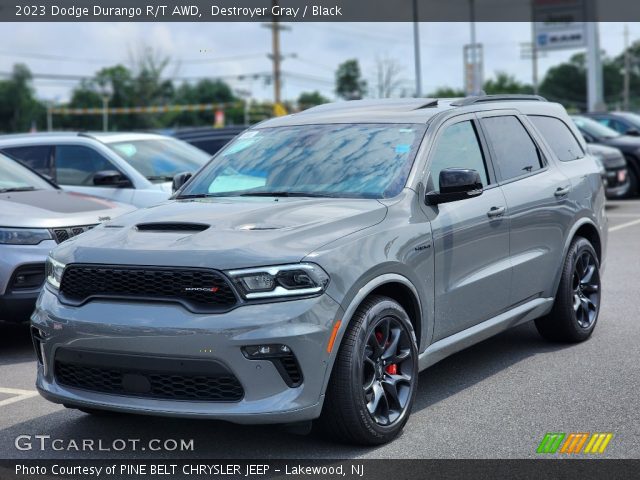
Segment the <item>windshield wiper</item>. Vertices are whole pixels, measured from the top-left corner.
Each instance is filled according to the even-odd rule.
[[[336,198],[336,196],[332,194],[315,192],[288,191],[258,191],[256,192],[246,192],[239,195],[240,196],[261,196],[284,197],[308,197],[331,198]]]
[[[30,186],[26,187],[20,187],[4,188],[0,189],[0,193],[15,192],[27,191],[31,191],[36,190],[34,187]]]

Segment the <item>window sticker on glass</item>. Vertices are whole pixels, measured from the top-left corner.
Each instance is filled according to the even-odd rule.
[[[400,144],[402,145],[396,145],[395,149],[395,153],[398,154],[405,154],[410,152],[410,145],[404,144]]]
[[[223,151],[221,155],[225,156],[233,154],[240,152],[253,145],[259,141],[259,137],[255,137],[257,138],[241,139],[241,138],[237,140]]]

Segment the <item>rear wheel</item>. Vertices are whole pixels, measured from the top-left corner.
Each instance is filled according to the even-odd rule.
[[[598,320],[601,298],[601,287],[598,257],[593,247],[589,241],[581,237],[576,237],[570,247],[564,263],[562,275],[552,311],[546,316],[534,321],[541,336],[553,341],[578,342],[586,340],[592,333]]]
[[[316,422],[318,428],[336,440],[363,445],[373,445],[386,443],[398,435],[408,420],[416,392],[418,371],[416,337],[409,318],[404,309],[392,299],[380,296],[372,296],[365,300],[355,314],[348,327],[337,355],[321,416]]]

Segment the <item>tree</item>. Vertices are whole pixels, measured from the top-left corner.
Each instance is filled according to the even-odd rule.
[[[11,132],[16,132],[27,131],[35,124],[44,125],[45,109],[43,105],[36,100],[33,89],[31,85],[32,77],[31,73],[27,66],[20,64],[15,64],[12,73],[8,80],[0,81],[0,131]]]
[[[228,84],[220,80],[215,80],[203,79],[194,84],[184,83],[176,89],[174,97],[174,103],[179,104],[229,103],[237,100]],[[171,119],[170,123],[175,126],[213,125],[214,121],[214,112],[210,110],[199,112],[181,112],[174,115]],[[243,114],[241,105],[233,109],[225,109],[226,118],[227,122],[236,123],[241,123]]]
[[[402,70],[401,65],[394,59],[387,56],[376,58],[376,88],[378,98],[389,98],[393,96],[398,92],[402,85],[403,81],[400,77]]]
[[[312,92],[302,92],[299,96],[297,102],[300,109],[303,110],[308,108],[326,103],[330,101],[329,99],[323,96],[317,90]]]
[[[524,84],[518,81],[514,76],[504,72],[498,71],[495,75],[495,79],[489,79],[484,82],[483,89],[486,94],[533,94],[533,87],[530,85]]]
[[[428,95],[429,97],[434,98],[457,98],[465,96],[465,92],[461,89],[457,89],[449,87],[438,87],[435,91]]]
[[[584,53],[579,53],[572,56],[569,61],[551,68],[547,72],[540,86],[540,94],[550,100],[563,103],[566,108],[574,110],[587,110],[587,72],[586,61]],[[603,74],[604,96],[605,103],[616,106],[621,102],[623,81],[622,76],[621,57],[609,58],[603,54],[602,58]],[[632,93],[634,85],[640,86],[640,78],[632,70],[631,75]],[[636,46],[640,53],[640,44]]]
[[[346,61],[339,65],[335,75],[336,81],[336,94],[340,97],[347,100],[353,100],[363,98],[367,91],[367,82],[361,78],[361,72],[359,64],[356,59],[352,59]]]

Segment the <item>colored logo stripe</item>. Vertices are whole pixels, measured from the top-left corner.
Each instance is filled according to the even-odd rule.
[[[613,436],[613,433],[594,433],[591,438],[584,451],[584,453],[599,454],[603,454],[606,448]]]
[[[565,433],[547,433],[540,444],[537,450],[537,453],[548,453],[552,454],[556,452],[565,436]]]
[[[609,443],[613,437],[613,433],[594,433],[592,434],[583,432],[566,434],[557,432],[558,433],[547,433],[544,437],[537,449],[537,453],[548,454],[560,453],[565,454],[577,454],[581,453],[594,454],[603,454]]]

